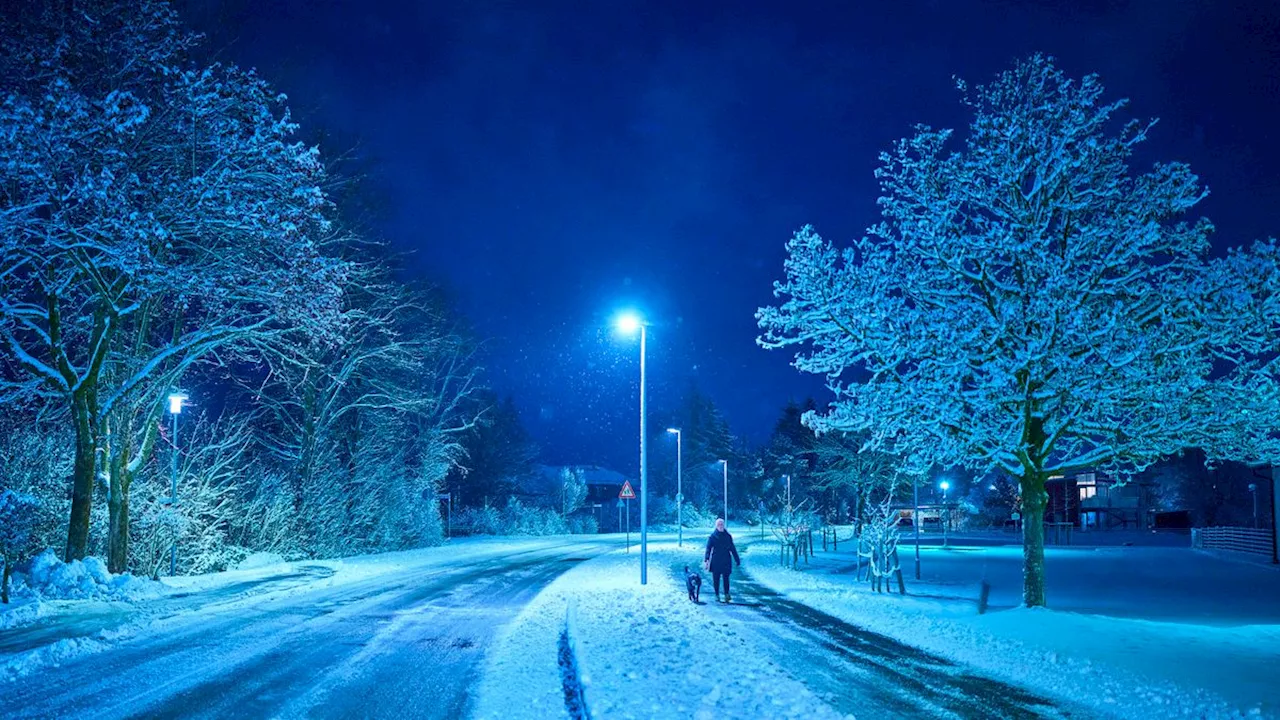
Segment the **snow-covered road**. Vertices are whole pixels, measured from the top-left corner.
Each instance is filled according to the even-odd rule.
[[[1091,717],[1095,714],[1061,697],[1049,699],[932,653],[797,601],[750,579],[757,562],[763,574],[776,557],[743,544],[744,572],[735,574],[734,605],[694,604],[685,599],[680,568],[702,560],[699,543],[676,549],[673,537],[654,536],[648,586],[639,586],[637,554],[620,552],[620,538],[609,536],[468,540],[440,548],[270,567],[180,580],[190,585],[138,603],[71,603],[29,625],[0,632],[0,671],[8,658],[32,658],[0,682],[0,718],[267,718],[311,717],[537,719],[568,717],[560,655],[568,606],[576,608],[576,667],[596,718],[847,718],[869,713],[896,717],[1007,718]],[[44,649],[70,643],[67,652],[45,653]]]
[[[201,606],[166,617],[104,649],[5,683],[1,702],[4,717],[381,717],[456,718],[465,714],[480,659],[493,634],[547,584],[575,564],[614,547],[612,540],[550,539],[467,552],[458,563],[441,562],[440,554],[406,555],[392,567],[336,575],[238,601],[219,591],[200,598]],[[72,621],[92,628],[97,620],[80,617]]]

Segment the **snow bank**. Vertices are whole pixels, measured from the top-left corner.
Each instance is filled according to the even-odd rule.
[[[250,570],[284,564],[286,560],[284,556],[276,553],[262,552],[253,552],[235,566],[234,570]]]
[[[16,585],[20,583],[47,600],[74,600],[91,599],[136,600],[159,595],[164,589],[157,583],[125,573],[116,576],[109,572],[101,559],[94,557],[63,563],[50,548],[31,560],[27,573],[15,573]]]
[[[698,606],[689,602],[673,570],[688,554],[677,554],[672,544],[651,543],[648,585],[639,586],[637,555],[614,552],[578,566],[554,581],[501,632],[488,656],[478,691],[474,717],[484,720],[566,717],[564,693],[557,654],[570,599],[576,601],[577,659],[586,702],[593,718],[707,719],[810,718],[824,720],[841,718],[783,667],[757,651],[729,615],[712,604]]]
[[[908,583],[908,597],[873,593],[819,553],[814,567],[797,572],[761,562],[751,566],[750,575],[756,580],[784,595],[846,621],[979,669],[991,675],[1072,704],[1086,703],[1103,716],[1130,718],[1204,718],[1275,717],[1280,708],[1280,683],[1275,683],[1274,668],[1280,665],[1280,625],[1221,627],[1151,621],[1050,610],[1020,608],[979,614],[967,587]]]
[[[11,598],[11,604],[0,604],[0,631],[30,624],[46,614],[47,605],[43,604],[33,592],[28,596],[19,598],[15,593]]]
[[[51,667],[57,667],[61,664],[101,650],[109,646],[101,639],[79,637],[61,639],[33,651],[17,655],[0,663],[0,679],[14,680]]]

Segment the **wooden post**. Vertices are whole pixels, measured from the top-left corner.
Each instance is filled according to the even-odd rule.
[[[893,557],[895,565],[899,591],[900,595],[905,595],[905,584],[899,559],[897,546],[894,547]]]

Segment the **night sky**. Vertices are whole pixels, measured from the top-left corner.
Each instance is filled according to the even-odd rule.
[[[327,132],[326,153],[357,152],[387,204],[378,231],[398,250],[411,253],[407,272],[440,283],[484,338],[489,382],[499,393],[513,394],[549,462],[602,463],[622,468],[634,462],[636,343],[613,335],[607,327],[616,310],[633,306],[650,320],[650,393],[657,410],[675,405],[692,380],[721,407],[736,434],[763,442],[787,399],[826,398],[819,381],[796,374],[787,355],[757,349],[754,310],[771,300],[771,282],[781,275],[784,242],[804,222],[833,239],[857,236],[876,219],[875,155],[919,122],[948,127],[966,123],[951,77],[981,82],[1035,50],[1055,55],[1070,74],[1100,73],[1111,98],[1129,97],[1131,116],[1161,118],[1140,162],[1186,160],[1213,192],[1201,208],[1217,225],[1222,248],[1280,232],[1280,4],[1269,0],[1002,1],[794,2],[619,1],[189,0],[178,5],[220,58],[256,67],[284,93],[308,133]]]

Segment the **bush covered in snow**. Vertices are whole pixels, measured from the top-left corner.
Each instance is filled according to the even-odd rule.
[[[552,509],[527,505],[512,497],[504,509],[500,511],[493,507],[467,508],[457,514],[454,521],[455,526],[469,530],[472,534],[485,535],[538,535],[575,534],[594,534],[598,532],[598,522],[594,515],[578,514],[566,518]]]
[[[15,573],[15,580],[44,599],[135,599],[158,592],[160,588],[156,583],[126,573],[115,575],[108,572],[106,565],[100,558],[91,557],[66,563],[62,562],[50,548],[29,561],[25,572]]]

